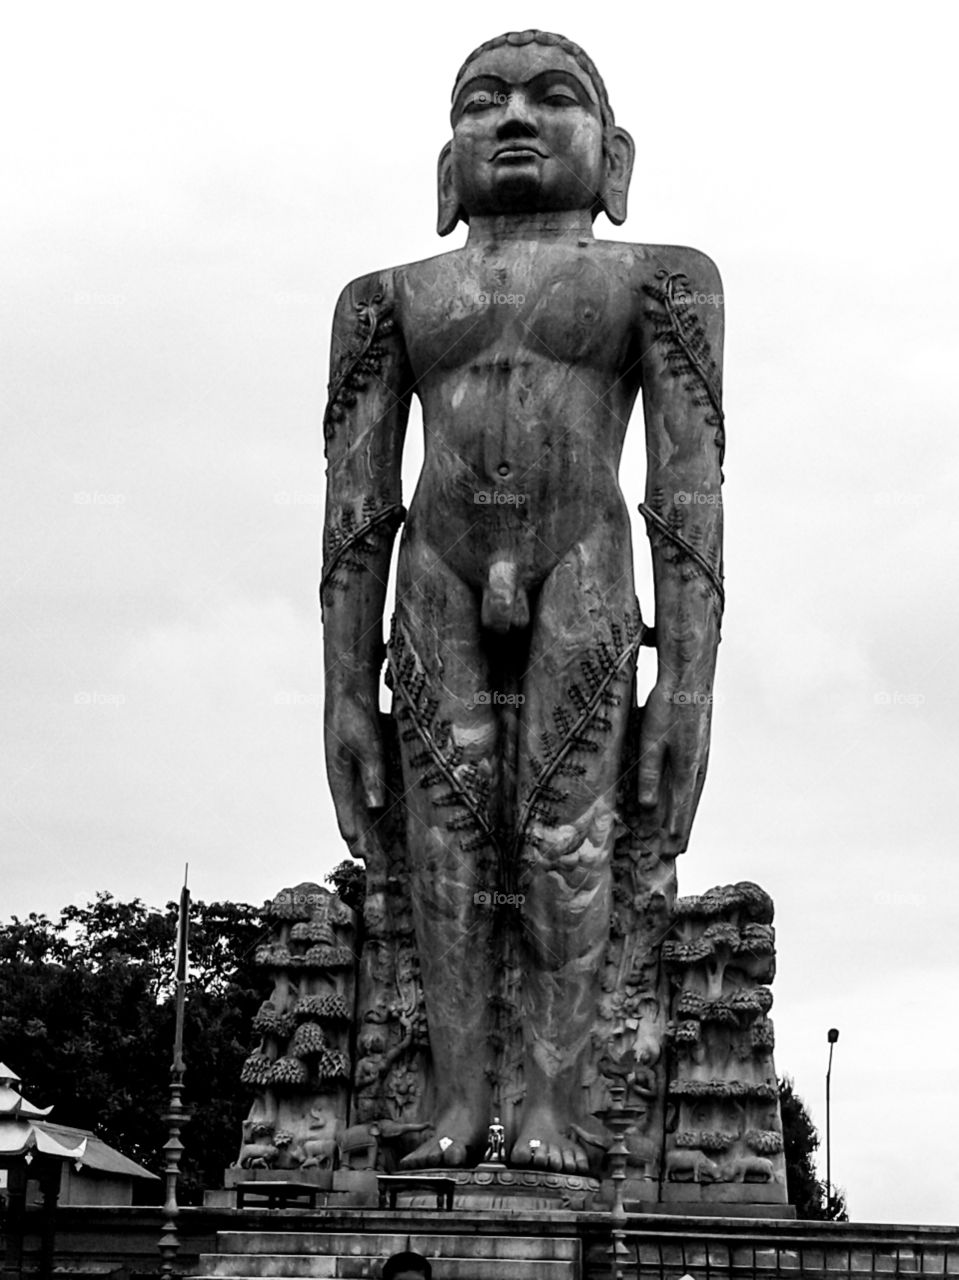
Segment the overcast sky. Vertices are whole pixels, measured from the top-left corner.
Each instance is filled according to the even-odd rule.
[[[320,878],[342,857],[322,762],[318,568],[323,476],[320,435],[332,308],[341,285],[358,274],[457,246],[436,239],[434,177],[454,73],[473,46],[505,30],[547,26],[583,44],[603,73],[618,120],[636,136],[638,155],[625,227],[596,223],[599,237],[697,246],[719,263],[726,295],[726,610],[709,778],[679,882],[684,894],[745,878],[762,883],[778,904],[777,1059],[823,1125],[827,1027],[841,1028],[833,1069],[833,1171],[858,1221],[955,1222],[959,1200],[959,1028],[956,703],[957,259],[955,180],[955,10],[939,4],[548,4],[163,4],[4,6],[0,253],[3,393],[2,684],[6,715],[0,786],[4,915],[56,911],[101,889],[157,905],[176,895],[186,860],[196,896],[259,902],[287,883]],[[622,476],[632,506],[642,497],[642,423],[637,415]],[[647,556],[639,530],[641,602],[652,616]]]

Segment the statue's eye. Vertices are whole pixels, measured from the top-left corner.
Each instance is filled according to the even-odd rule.
[[[542,102],[548,106],[561,107],[579,106],[579,100],[573,92],[564,86],[555,86],[549,88],[542,98]]]
[[[491,92],[485,91],[478,91],[470,96],[464,103],[462,109],[465,112],[475,112],[484,110],[494,105],[494,96]]]

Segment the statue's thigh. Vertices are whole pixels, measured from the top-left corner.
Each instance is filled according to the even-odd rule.
[[[465,717],[472,719],[472,710],[483,705],[477,698],[488,685],[487,665],[480,646],[478,608],[475,595],[429,546],[407,544],[402,548],[398,566],[394,633],[391,645],[394,657],[398,648],[409,656],[425,685],[425,694],[437,704],[437,711],[459,723]]]
[[[608,808],[621,771],[623,747],[631,702],[640,624],[631,573],[614,576],[611,565],[603,575],[592,570],[578,556],[559,565],[544,585],[537,602],[528,668],[523,684],[519,770],[519,801],[530,809],[530,820],[552,825],[573,821],[597,802]]]
[[[397,601],[389,655],[389,669],[400,736],[405,802],[415,816],[417,842],[458,847],[464,838],[455,832],[466,829],[466,818],[475,813],[485,815],[497,735],[494,711],[489,699],[490,680],[488,664],[481,647],[477,603],[474,594],[436,557],[424,550],[401,561],[398,574]]]

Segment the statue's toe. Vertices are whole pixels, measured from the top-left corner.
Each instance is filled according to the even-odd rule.
[[[533,1163],[533,1153],[527,1140],[519,1139],[513,1146],[510,1156],[510,1165],[513,1167],[526,1167]]]
[[[440,1136],[429,1139],[400,1161],[401,1168],[410,1170],[444,1165],[450,1167],[461,1167],[466,1163],[467,1149],[464,1142],[441,1135]]]
[[[453,1141],[450,1145],[446,1146],[442,1153],[442,1160],[443,1164],[452,1167],[461,1167],[466,1163],[467,1151],[464,1143],[457,1141]]]
[[[400,1167],[409,1170],[428,1167],[439,1162],[441,1154],[435,1140],[429,1140],[401,1159]]]
[[[526,1167],[573,1174],[588,1174],[589,1168],[586,1152],[571,1138],[556,1137],[549,1141],[530,1136],[518,1139],[510,1154],[510,1167]]]
[[[589,1171],[589,1162],[587,1154],[577,1143],[570,1142],[564,1145],[564,1167],[567,1172],[587,1175]]]

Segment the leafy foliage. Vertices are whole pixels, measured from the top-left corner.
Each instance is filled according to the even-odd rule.
[[[799,1219],[848,1221],[848,1213],[844,1191],[833,1186],[831,1201],[827,1206],[827,1189],[824,1181],[817,1177],[814,1154],[820,1145],[820,1137],[803,1100],[795,1091],[793,1080],[784,1076],[779,1082],[779,1092],[787,1182],[788,1201],[795,1207]]]
[[[39,1105],[54,1104],[53,1121],[87,1128],[151,1171],[162,1174],[162,1147],[168,1135],[162,1118],[167,1106],[175,1020],[174,977],[177,904],[171,901],[162,911],[149,908],[139,899],[124,904],[102,891],[91,904],[65,907],[56,921],[35,913],[0,926],[0,1059],[22,1076],[24,1093]],[[183,1134],[182,1201],[198,1201],[202,1187],[221,1185],[223,1168],[234,1159],[247,1098],[239,1085],[241,1065],[249,1049],[251,1021],[262,998],[252,956],[261,928],[256,909],[246,904],[193,902],[191,914],[190,964],[184,1036],[185,1100],[193,1115]],[[136,1193],[160,1199],[159,1184],[136,1184]]]
[[[326,877],[326,883],[330,884],[343,902],[357,912],[362,912],[366,891],[366,870],[364,864],[352,859],[344,859]]]

